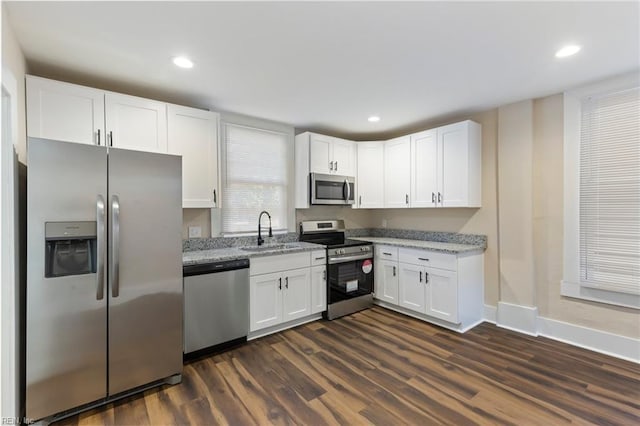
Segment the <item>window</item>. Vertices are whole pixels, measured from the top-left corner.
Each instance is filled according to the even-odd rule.
[[[583,286],[631,294],[640,294],[640,89],[635,88],[583,99],[581,107],[582,111],[580,140],[580,278]]]
[[[271,216],[273,231],[285,231],[288,226],[288,183],[290,156],[288,134],[264,130],[232,124],[224,124],[225,166],[223,186],[222,221],[222,234],[256,233],[260,211],[267,210]]]
[[[564,162],[565,166],[564,189],[564,275],[561,290],[561,295],[640,309],[640,75],[633,73],[565,94]]]

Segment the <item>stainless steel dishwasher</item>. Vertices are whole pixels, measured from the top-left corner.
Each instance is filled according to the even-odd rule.
[[[208,352],[213,352],[245,341],[249,330],[249,259],[243,259],[187,266],[183,267],[184,287],[184,350],[185,358],[195,357]]]

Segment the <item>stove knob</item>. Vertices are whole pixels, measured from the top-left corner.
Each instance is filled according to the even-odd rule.
[[[345,254],[345,249],[340,249],[339,252],[339,254]]]

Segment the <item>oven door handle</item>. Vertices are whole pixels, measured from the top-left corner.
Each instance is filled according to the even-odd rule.
[[[356,260],[362,260],[374,258],[372,253],[367,253],[369,254],[361,254],[350,256],[341,257],[333,258],[329,257],[328,262],[328,264],[334,264],[343,263]]]

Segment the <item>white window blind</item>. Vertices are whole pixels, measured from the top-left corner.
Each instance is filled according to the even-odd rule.
[[[582,103],[580,142],[580,270],[582,286],[629,294],[640,294],[640,88],[636,88],[584,99]]]
[[[273,231],[287,229],[288,160],[287,138],[286,134],[230,124],[225,124],[225,179],[223,191],[222,230],[223,234],[242,233],[257,233],[259,212],[266,210],[271,214]],[[263,228],[268,226],[268,219],[264,217]]]

